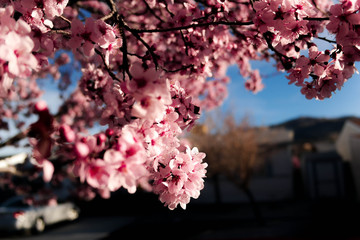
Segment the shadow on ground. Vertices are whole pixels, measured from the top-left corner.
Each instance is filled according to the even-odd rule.
[[[111,198],[107,200],[100,199],[86,203],[81,203],[82,213],[86,215],[98,216],[111,215],[118,215],[135,217],[133,221],[126,225],[118,228],[103,239],[184,239],[290,239],[353,239],[360,239],[360,205],[356,202],[348,200],[342,200],[326,199],[318,201],[311,201],[305,200],[263,203],[258,203],[263,217],[263,222],[255,218],[250,205],[245,203],[233,204],[201,204],[194,201],[188,205],[188,210],[176,209],[172,211],[162,206],[155,195],[141,192],[134,195],[118,192]]]

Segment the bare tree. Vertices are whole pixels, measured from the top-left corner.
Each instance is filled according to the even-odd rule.
[[[243,191],[249,199],[256,218],[262,225],[263,221],[259,208],[249,187],[249,184],[254,171],[261,161],[258,155],[258,145],[256,141],[256,131],[251,125],[249,117],[245,117],[238,123],[233,114],[229,113],[224,116],[221,122],[214,122],[211,116],[207,118],[206,122],[202,125],[196,126],[189,137],[191,141],[199,147],[199,149],[207,154],[205,161],[209,163],[208,176],[213,178],[215,183],[215,192],[217,204],[221,201],[220,190],[218,179],[220,174],[224,175]]]

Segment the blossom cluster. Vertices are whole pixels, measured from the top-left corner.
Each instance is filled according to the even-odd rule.
[[[24,78],[30,76],[31,72],[36,69],[38,64],[36,59],[32,52],[34,45],[34,41],[30,38],[31,28],[23,19],[16,20],[12,17],[14,13],[14,9],[11,5],[7,7],[0,9],[0,96],[6,96],[12,85],[14,77]]]
[[[177,151],[170,152],[166,155],[156,159],[153,169],[154,173],[152,176],[154,183],[154,192],[160,195],[160,201],[165,203],[170,209],[175,209],[179,203],[184,210],[189,202],[191,197],[198,198],[200,194],[200,190],[204,187],[203,179],[205,176],[207,163],[201,163],[205,153],[199,153],[197,147],[191,150],[187,148],[185,153]]]
[[[254,9],[256,13],[254,19],[254,23],[259,27],[259,31],[264,37],[266,42],[274,51],[279,63],[278,67],[288,72],[289,84],[294,83],[301,88],[301,92],[308,99],[316,98],[321,100],[325,98],[330,98],[336,90],[340,90],[344,83],[354,74],[355,70],[354,62],[359,60],[357,56],[358,55],[357,42],[355,39],[360,39],[355,29],[360,22],[359,7],[358,1],[348,0],[344,0],[339,3],[329,7],[330,2],[324,1],[281,1],[258,1],[254,2]],[[337,43],[333,49],[328,49],[324,51],[320,51],[315,43],[311,41],[314,38],[318,38],[320,33],[324,31],[325,27],[330,33],[335,34],[336,41],[331,40],[319,37],[325,41]],[[308,55],[301,55],[300,51],[304,49],[308,50]],[[321,9],[329,9],[327,14]]]
[[[108,197],[111,191],[115,191],[122,187],[127,189],[129,193],[134,193],[138,185],[145,189],[154,191],[165,205],[173,210],[179,203],[184,210],[191,197],[196,198],[200,195],[200,190],[204,187],[203,183],[206,171],[206,165],[203,161],[205,154],[198,152],[197,147],[190,150],[189,146],[184,147],[180,144],[179,135],[182,131],[179,124],[180,116],[175,108],[169,105],[157,123],[147,119],[143,120],[138,119],[121,128],[109,129],[102,133],[91,136],[83,137],[75,133],[69,125],[64,124],[59,127],[59,142],[67,143],[59,150],[63,156],[75,156],[74,164],[71,170],[75,175],[80,177],[80,181],[87,184],[98,191],[104,197]],[[180,174],[168,179],[170,185],[175,184],[176,188],[169,190],[166,186],[165,176],[160,177],[165,171],[166,167],[167,175]],[[183,129],[190,124],[182,120]],[[181,173],[173,168],[175,163]],[[159,177],[165,180],[159,182]]]

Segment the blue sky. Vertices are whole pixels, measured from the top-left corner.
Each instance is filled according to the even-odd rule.
[[[308,100],[300,92],[300,88],[294,85],[288,85],[288,80],[285,78],[286,74],[277,72],[276,68],[271,63],[263,62],[256,62],[252,64],[252,69],[259,69],[262,76],[265,87],[262,91],[256,94],[247,91],[244,87],[244,79],[240,76],[239,71],[236,66],[229,67],[228,76],[232,79],[229,88],[229,95],[222,107],[223,111],[231,110],[238,119],[248,114],[255,125],[267,125],[274,124],[299,117],[309,116],[331,118],[345,116],[360,116],[360,100],[359,93],[360,87],[359,74],[354,74],[353,77],[346,82],[341,91],[337,91],[330,99],[326,99],[322,101],[316,100]]]
[[[244,80],[241,76],[236,66],[229,67],[227,75],[231,78],[231,82],[229,86],[229,96],[222,107],[222,111],[228,111],[230,108],[232,112],[239,120],[247,114],[255,125],[268,125],[275,124],[300,117],[310,117],[333,118],[345,116],[356,116],[360,117],[360,75],[356,73],[345,83],[341,91],[336,91],[330,99],[321,100],[308,100],[300,92],[300,88],[294,85],[289,85],[285,73],[277,71],[274,65],[274,61],[270,62],[260,61],[255,61],[251,63],[253,69],[259,69],[265,87],[261,92],[254,94],[248,91],[244,87]],[[325,41],[314,39],[314,44],[315,42],[320,50],[333,49],[333,45]],[[334,36],[330,34],[325,30],[320,36],[333,40]],[[301,54],[307,56],[309,50],[301,50]],[[355,66],[360,70],[360,63]]]

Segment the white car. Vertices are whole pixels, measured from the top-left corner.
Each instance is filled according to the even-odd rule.
[[[59,203],[56,205],[31,206],[25,202],[23,197],[19,196],[8,199],[0,207],[0,230],[5,231],[13,231],[26,230],[24,231],[34,230],[39,233],[45,230],[46,225],[54,224],[63,221],[71,221],[77,219],[79,215],[79,208],[74,204],[70,202],[63,203]]]

